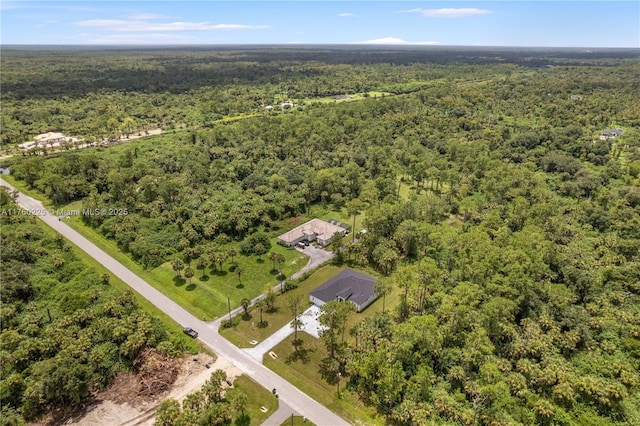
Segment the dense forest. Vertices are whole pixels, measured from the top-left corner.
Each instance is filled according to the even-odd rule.
[[[23,419],[32,420],[53,412],[66,415],[84,404],[92,392],[106,388],[118,373],[140,369],[150,356],[171,357],[181,354],[185,349],[179,338],[171,338],[157,319],[139,307],[131,290],[123,291],[111,286],[109,274],[100,274],[76,256],[68,242],[31,216],[14,213],[19,211],[10,194],[3,187],[0,193],[1,268],[0,272],[2,277],[0,319],[2,324],[0,357],[1,361],[0,398],[2,402],[1,425],[25,424]]]
[[[331,351],[335,366],[364,401],[396,424],[640,424],[640,100],[638,96],[640,61],[627,53],[451,51],[430,50],[305,52],[284,49],[280,51],[104,52],[65,52],[66,61],[39,52],[12,52],[3,65],[3,122],[9,126],[4,143],[14,143],[46,129],[71,130],[86,137],[108,133],[107,121],[113,117],[116,128],[125,118],[179,124],[180,130],[107,149],[95,148],[53,156],[25,156],[12,164],[11,175],[48,196],[57,206],[79,201],[84,209],[117,208],[129,213],[121,216],[86,215],[84,221],[149,269],[179,255],[189,260],[236,240],[251,248],[256,235],[276,236],[287,219],[304,215],[316,204],[363,214],[367,233],[356,243],[346,243],[336,261],[381,272],[385,284],[403,289],[398,309],[362,322],[351,331],[358,343]],[[370,91],[389,92],[389,96],[364,98],[356,102],[303,103],[286,113],[260,113],[226,124],[206,114],[250,113],[286,91],[288,97],[308,101],[320,96]],[[50,76],[71,74],[58,85],[46,83],[40,91],[18,69],[21,62],[36,55],[48,58],[33,70],[45,83]],[[602,131],[615,126],[624,132],[616,139],[598,139]],[[92,69],[104,66],[102,77],[95,78]],[[84,54],[98,61],[79,63]],[[49,256],[65,253],[53,247]]]

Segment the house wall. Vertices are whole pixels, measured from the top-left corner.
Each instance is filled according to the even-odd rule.
[[[363,310],[372,303],[376,300],[377,296],[375,294],[366,301],[359,305],[357,305],[357,312],[361,312]]]
[[[323,306],[325,303],[325,302],[315,297],[310,295],[310,301],[315,305],[319,307]]]
[[[301,237],[292,241],[293,242],[288,242],[284,240],[279,238],[278,241],[281,244],[290,247],[295,246],[297,243],[305,240],[305,236]]]

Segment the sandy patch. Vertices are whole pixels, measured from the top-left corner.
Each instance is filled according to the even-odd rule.
[[[242,373],[228,361],[219,357],[213,363],[211,356],[204,354],[197,355],[185,358],[180,372],[176,380],[169,390],[152,400],[146,401],[115,402],[109,399],[105,399],[96,404],[88,407],[82,415],[66,421],[63,425],[84,426],[153,426],[155,411],[162,401],[171,398],[181,401],[189,394],[199,390],[215,370],[220,369],[226,371],[228,379],[232,381]],[[111,388],[108,393],[113,393],[115,389]],[[209,368],[205,367],[209,363]]]

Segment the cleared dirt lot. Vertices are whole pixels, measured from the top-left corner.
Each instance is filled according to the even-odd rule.
[[[153,425],[155,410],[164,399],[173,398],[181,402],[189,394],[198,390],[210,377],[213,371],[220,369],[224,370],[232,381],[242,373],[223,358],[218,358],[214,363],[210,355],[203,354],[182,358],[180,371],[176,380],[169,390],[153,398],[138,397],[130,394],[132,389],[138,388],[137,376],[124,376],[118,379],[115,384],[101,394],[96,395],[97,402],[89,406],[81,413],[63,423],[64,425],[83,426],[132,426],[136,425],[145,426]],[[205,366],[209,364],[209,369]]]

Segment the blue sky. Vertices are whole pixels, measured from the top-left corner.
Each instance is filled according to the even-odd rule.
[[[392,44],[581,47],[640,47],[640,1],[634,1],[412,1],[129,1],[1,1],[1,44],[157,44],[232,44],[351,43]]]

